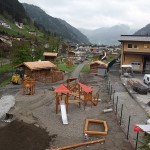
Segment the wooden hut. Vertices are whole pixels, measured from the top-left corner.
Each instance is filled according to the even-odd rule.
[[[101,69],[107,69],[108,65],[105,63],[101,61],[97,60],[98,61],[91,62],[90,65],[90,71],[93,73],[98,73],[98,70]]]
[[[75,57],[75,52],[71,51],[68,52],[68,57]]]
[[[58,71],[56,65],[55,65],[49,61],[37,61],[33,62],[25,62],[15,67],[18,68],[22,67],[23,69],[24,75],[30,76],[30,77],[35,79],[36,81],[45,82],[54,82],[58,81],[63,80],[64,76],[64,73],[60,71]]]
[[[45,61],[49,61],[54,62],[56,60],[58,53],[46,52],[44,52],[43,55],[45,58],[44,59]]]

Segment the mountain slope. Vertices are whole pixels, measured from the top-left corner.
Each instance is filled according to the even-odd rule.
[[[85,35],[84,35],[79,31],[75,28],[70,25],[66,22],[60,19],[50,16],[43,11],[43,10],[36,6],[23,3],[23,5],[27,13],[30,17],[32,20],[45,27],[45,29],[52,32],[56,32],[62,35],[63,38],[67,40],[72,41],[76,43],[89,43],[89,41]]]
[[[150,35],[150,24],[147,24],[147,25],[136,32],[135,31],[134,35]]]
[[[15,19],[15,21],[22,22],[24,18],[25,19],[29,19],[28,18],[26,14],[25,10],[21,3],[18,2],[18,0],[0,0],[0,14],[5,14],[5,16],[7,11],[7,14],[11,16],[11,17]]]
[[[86,35],[90,41],[91,42],[97,44],[101,44],[114,45],[119,44],[118,40],[121,34],[132,34],[135,32],[133,31],[126,25],[117,25],[115,26],[105,28],[107,27],[105,27],[93,30],[78,29],[82,32],[82,33]]]

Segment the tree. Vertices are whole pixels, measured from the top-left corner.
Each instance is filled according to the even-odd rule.
[[[16,41],[18,42],[13,43],[12,53],[11,58],[12,56],[12,61],[14,65],[22,63],[28,61],[32,61],[32,57],[31,52],[30,43],[27,41],[18,41],[20,42]]]

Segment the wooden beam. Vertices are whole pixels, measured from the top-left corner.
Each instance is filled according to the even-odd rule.
[[[104,142],[105,140],[105,138],[102,138],[102,139],[91,141],[80,143],[72,145],[62,147],[58,148],[55,148],[51,150],[65,150],[73,148],[75,148],[79,147],[93,144],[98,143]],[[46,149],[46,150],[50,150],[50,149]]]

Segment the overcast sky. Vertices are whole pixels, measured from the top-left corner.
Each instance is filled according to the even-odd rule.
[[[38,6],[51,16],[54,17],[60,18],[66,21],[71,25],[77,28],[95,29],[97,28],[106,27],[110,27],[114,25],[121,24],[126,24],[133,28],[139,29],[150,23],[150,0],[19,0],[19,2],[24,3],[32,4]]]

